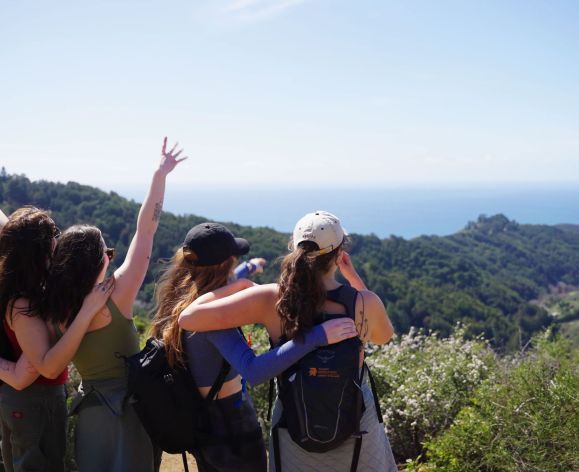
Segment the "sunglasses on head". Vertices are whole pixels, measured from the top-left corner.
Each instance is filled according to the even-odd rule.
[[[109,260],[110,261],[113,259],[116,253],[115,249],[113,248],[106,248],[105,251],[105,253]]]

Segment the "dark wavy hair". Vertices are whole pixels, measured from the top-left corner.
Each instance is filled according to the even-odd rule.
[[[97,227],[86,225],[74,225],[63,232],[58,241],[53,257],[40,314],[41,318],[48,322],[55,324],[63,323],[68,327],[74,320],[83,303],[84,299],[92,290],[103,267],[105,254],[101,231]]]
[[[290,253],[283,258],[281,266],[281,274],[278,282],[279,288],[279,297],[276,303],[276,310],[282,322],[282,329],[285,336],[289,339],[302,337],[303,333],[313,326],[315,316],[319,313],[326,298],[326,290],[322,282],[322,275],[328,271],[336,260],[342,245],[330,252],[316,257],[312,252],[319,250],[319,246],[314,242],[310,241],[303,241]]]
[[[53,238],[58,236],[59,231],[55,223],[46,211],[31,206],[20,208],[10,215],[7,222],[0,232],[0,315],[2,320],[11,313],[13,304],[18,298],[24,298],[28,300],[29,305],[24,314],[30,315],[34,314],[39,310],[48,275],[49,266],[51,261]]]
[[[155,313],[151,326],[151,335],[163,340],[166,348],[169,365],[183,364],[183,351],[181,329],[178,324],[179,314],[191,303],[197,298],[205,293],[212,291],[227,284],[236,261],[236,257],[230,257],[220,264],[208,266],[200,266],[196,265],[197,255],[190,249],[186,247],[178,249],[160,278],[155,293],[156,304]]]

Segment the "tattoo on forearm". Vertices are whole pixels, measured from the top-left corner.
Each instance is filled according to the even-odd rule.
[[[157,202],[155,205],[153,216],[153,221],[159,221],[160,219],[161,214],[163,205],[163,201],[159,201],[161,202]]]

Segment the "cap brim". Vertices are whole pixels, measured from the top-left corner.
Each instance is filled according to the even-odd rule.
[[[248,241],[246,239],[240,238],[235,238],[235,242],[237,246],[238,250],[237,256],[238,255],[239,256],[244,255],[248,253],[250,249],[250,245]]]

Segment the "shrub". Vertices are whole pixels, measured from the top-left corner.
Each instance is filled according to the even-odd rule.
[[[534,349],[527,355],[505,361],[494,382],[485,382],[474,396],[471,404],[463,409],[450,429],[426,444],[429,470],[468,471],[563,471],[579,470],[579,456],[576,451],[579,440],[579,403],[577,396],[579,385],[576,358],[566,342],[560,339],[549,341],[548,334],[536,339]]]
[[[267,419],[267,414],[269,403],[269,381],[259,385],[250,387],[250,393],[266,440],[269,440],[269,431],[270,423]],[[263,327],[255,326],[247,326],[243,328],[244,332],[251,343],[252,349],[258,354],[265,352],[270,349],[269,339],[267,331]],[[275,401],[275,389],[273,398]]]
[[[371,351],[368,362],[373,371],[385,423],[394,454],[398,462],[415,458],[423,452],[423,442],[430,439],[450,425],[462,407],[467,404],[473,392],[489,375],[494,370],[495,357],[485,341],[480,338],[469,340],[465,338],[465,329],[459,326],[450,337],[442,339],[435,334],[428,335],[414,329],[384,346],[375,348]]]

